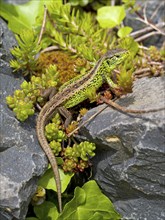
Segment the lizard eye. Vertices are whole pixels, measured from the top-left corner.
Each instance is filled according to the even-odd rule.
[[[120,58],[120,55],[116,55],[116,58]]]

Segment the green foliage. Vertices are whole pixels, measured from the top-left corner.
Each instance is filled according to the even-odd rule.
[[[87,142],[89,141],[85,141],[78,144],[74,144],[72,148],[68,147],[66,149],[64,153],[64,155],[67,159],[68,157],[72,158],[75,158],[76,161],[76,158],[80,157],[82,160],[87,161],[89,156],[91,157],[95,156],[95,153],[93,152],[96,148],[95,144],[93,143]]]
[[[131,32],[133,29],[131,27],[127,26],[120,28],[117,33],[117,34],[120,38],[124,38],[128,36]]]
[[[131,37],[127,37],[123,38],[119,39],[119,40],[118,42],[120,47],[125,49],[129,50],[131,56],[134,56],[132,57],[136,56],[137,52],[138,54],[139,48],[139,44]]]
[[[55,155],[59,155],[59,154],[61,151],[62,150],[61,143],[60,143],[65,136],[65,133],[63,131],[57,130],[55,129],[56,134],[55,135],[58,140],[59,141],[52,140],[49,144],[52,151]],[[53,128],[52,131],[54,130]]]
[[[83,170],[89,166],[88,161],[90,156],[91,157],[95,156],[94,149],[95,151],[96,147],[94,143],[91,143],[87,141],[85,141],[78,144],[74,144],[72,147],[68,146],[65,148],[63,154],[64,162],[62,166],[63,166],[63,170],[66,172],[72,172],[85,171]]]
[[[110,6],[111,5],[111,1],[107,0],[102,0],[98,1],[94,0],[69,0],[66,2],[68,2],[73,6],[78,6],[83,7],[89,9],[89,8],[94,10],[95,11],[96,11],[100,8],[104,6],[108,6],[108,5]]]
[[[38,184],[44,188],[46,189],[50,189],[54,191],[57,191],[53,172],[51,168],[50,167],[40,179]],[[65,172],[61,169],[59,169],[61,184],[62,190],[62,194],[66,189],[67,187],[70,182],[72,177],[75,174],[71,173],[63,173]],[[57,161],[59,161],[59,158],[57,158]]]
[[[131,7],[134,7],[135,6],[136,0],[122,0],[123,4],[124,2],[124,7],[127,9]]]
[[[120,219],[120,215],[116,212],[112,204],[108,198],[104,195],[101,192],[101,191],[95,181],[94,180],[86,182],[82,188],[78,187],[76,187],[74,194],[74,196],[72,200],[66,204],[62,213],[58,218],[58,220],[67,220],[72,219],[81,220],[88,219],[93,220],[97,219],[110,220],[114,220]]]
[[[84,6],[85,6],[94,0],[70,0],[68,1],[71,5],[75,6],[79,5],[83,7]]]
[[[44,203],[38,206],[36,206],[34,207],[34,211],[36,215],[38,220],[57,220],[59,215],[59,214],[56,207],[52,202],[46,201]]]
[[[118,86],[122,89],[122,94],[126,94],[132,92],[133,81],[133,77],[132,72],[133,74],[133,69],[127,70],[126,69],[126,68],[121,66],[120,70],[120,74],[117,74],[117,82]]]
[[[102,6],[99,10],[98,8],[97,14],[98,12],[97,17],[97,19],[101,27],[106,28],[112,28],[118,25],[122,22],[126,15],[125,11],[123,6],[107,6],[103,7]]]
[[[47,129],[50,127],[46,127],[46,136],[52,132],[52,135],[50,135],[50,148],[51,146],[53,152],[58,156],[61,151],[62,151],[61,155],[61,159],[57,158],[58,163],[60,163],[63,169],[64,170],[60,170],[60,176],[62,187],[62,192],[64,192],[66,188],[69,183],[74,171],[75,172],[82,171],[89,166],[88,159],[89,161],[89,157],[93,157],[95,155],[94,151],[96,147],[94,143],[91,143],[87,141],[82,142],[79,144],[73,144],[73,146],[72,147],[68,146],[62,150],[60,141],[67,139],[64,133],[61,129],[60,121],[58,117],[59,117],[57,113],[53,119],[54,124],[56,121],[57,122],[56,131],[52,131],[47,133]],[[54,179],[54,175],[52,171],[52,169],[48,169],[44,175],[41,178],[38,184],[47,189],[51,189],[55,191],[56,191],[56,185]],[[64,136],[59,141],[58,132],[62,132]],[[47,126],[51,125],[52,123],[49,123]],[[71,172],[67,174],[63,172]],[[71,144],[72,146],[72,141]],[[53,147],[52,145],[53,142]]]
[[[46,89],[55,86],[57,86],[58,82],[58,73],[56,67],[57,66],[52,65],[47,69],[46,74],[42,74],[41,76],[35,77],[37,76],[32,76],[31,78],[31,82],[24,81],[21,85],[21,90],[17,90],[15,91],[13,96],[8,96],[6,97],[6,101],[9,107],[12,108],[17,118],[21,121],[25,121],[29,116],[34,114],[35,110],[34,105],[37,101],[42,104],[44,100],[41,94],[41,88],[45,88]]]
[[[151,56],[151,59],[155,59],[153,60],[158,61],[160,62],[165,60],[165,48],[164,47],[160,48],[162,49],[160,50],[154,46],[150,46],[148,52],[147,50],[147,54]]]
[[[77,186],[74,192],[74,196],[72,200],[66,204],[61,214],[59,214],[54,204],[55,203],[49,202],[51,201],[46,201],[42,204],[34,207],[34,211],[36,215],[38,220],[68,220],[73,219],[78,220],[82,220],[86,219],[91,220],[101,220],[99,219],[106,220],[116,220],[121,219],[121,217],[116,211],[113,206],[113,205],[109,199],[103,194],[94,180],[92,180],[84,184],[82,188],[78,187]],[[25,219],[30,220],[30,218]]]
[[[134,80],[133,73],[134,72],[137,61],[136,57],[139,50],[139,46],[137,42],[131,37],[123,37],[119,39],[118,42],[121,48],[127,49],[129,50],[129,54],[128,58],[127,58],[125,63],[119,66],[119,72],[117,75],[117,85],[121,90],[122,92],[120,93],[125,94],[132,92],[133,80]]]
[[[29,1],[28,3],[21,5],[17,5],[7,4],[0,0],[0,16],[1,16],[8,21],[8,26],[14,33],[21,34],[23,30],[29,30],[31,31],[36,22],[36,17],[37,17],[39,13],[43,12],[43,5],[46,4],[46,1]]]
[[[66,140],[66,135],[63,130],[61,125],[61,121],[60,116],[58,113],[51,119],[52,123],[51,121],[48,125],[45,126],[45,135],[48,140],[51,143],[49,143],[52,150],[55,155],[58,156],[59,152],[62,150],[61,143],[62,141]]]
[[[165,52],[164,45],[161,50],[160,50],[154,46],[150,46],[148,49],[148,50],[143,49],[139,50],[138,56],[136,58],[136,63],[135,61],[136,69],[144,69],[142,68],[148,69],[145,71],[145,75],[154,76],[164,76],[164,68],[163,63],[165,59],[165,55],[164,57]],[[154,65],[155,62],[157,62],[161,63],[161,66],[157,65]],[[154,59],[154,63],[153,61]]]
[[[89,161],[89,157],[93,157],[95,155],[94,151],[96,147],[94,143],[91,143],[87,141],[82,142],[79,144],[72,144],[72,142],[62,150],[61,143],[63,140],[63,145],[65,140],[67,140],[66,136],[61,125],[61,121],[58,112],[52,119],[50,123],[48,123],[45,127],[45,135],[47,138],[49,142],[51,148],[55,155],[58,156],[61,151],[61,156],[63,160],[62,167],[65,172],[75,172],[82,171],[89,166],[88,159]]]
[[[38,205],[43,203],[45,199],[46,195],[46,191],[42,186],[38,186],[36,191],[34,195],[33,194],[32,203],[34,205]]]
[[[34,111],[33,102],[29,100],[26,96],[26,94],[24,92],[20,90],[16,90],[13,97],[11,96],[6,97],[6,100],[9,107],[13,109],[14,113],[15,113],[17,118],[21,121],[23,121],[27,119],[28,117],[29,116],[34,114]]]
[[[71,8],[71,4],[67,4],[63,5],[60,0],[59,2],[50,1],[47,6],[49,13],[49,20],[48,17],[40,46],[40,48],[37,44],[37,40],[36,36],[39,35],[40,30],[43,17],[43,12],[39,13],[37,21],[35,30],[35,34],[29,31],[29,33],[27,32],[21,33],[20,37],[17,36],[19,46],[12,50],[12,54],[17,58],[11,61],[11,66],[16,70],[22,69],[25,75],[35,73],[37,67],[37,63],[36,56],[41,48],[46,47],[50,45],[54,45],[59,46],[60,49],[70,52],[76,56],[80,56],[86,59],[86,60],[94,62],[114,44],[113,40],[111,46],[110,41],[111,35],[108,35],[108,30],[100,27],[96,21],[91,13],[81,12],[75,8]],[[119,25],[125,16],[124,6],[107,6],[99,9],[98,12],[98,20],[101,19],[100,23],[109,21],[111,25],[107,27]],[[130,31],[128,26],[123,32],[121,28],[117,34],[122,38],[126,36]],[[111,17],[111,20],[107,17],[110,13]],[[55,24],[56,28],[53,28]]]
[[[43,40],[44,46],[47,41],[47,47],[51,43],[59,46],[63,50],[68,51],[76,55],[76,56],[80,56],[90,61],[94,61],[99,58],[100,55],[106,51],[106,48],[110,40],[110,36],[107,36],[107,30],[101,29],[94,19],[93,15],[91,13],[81,12],[78,10],[72,9],[70,4],[63,5],[52,3],[48,8],[51,18],[55,21],[56,29],[54,29],[53,24],[49,21],[47,22],[45,34],[44,36],[45,40]]]
[[[52,140],[59,142],[63,142],[61,141],[66,139],[66,136],[64,132],[63,131],[62,129],[61,131],[61,126],[60,124],[61,122],[59,114],[56,114],[55,117],[53,117],[51,121],[53,122],[51,123],[50,123],[46,126],[45,127],[45,134],[47,138],[50,141],[54,141]]]
[[[37,54],[40,50],[41,49],[39,45],[37,45],[37,38],[34,33],[34,32],[30,30],[26,30],[21,32],[20,37],[16,36],[17,42],[20,45],[11,50],[12,55],[15,56],[16,60],[11,60],[10,65],[13,69],[14,67],[14,71],[20,70],[21,69],[23,71],[24,75],[33,74],[36,68],[36,56]]]

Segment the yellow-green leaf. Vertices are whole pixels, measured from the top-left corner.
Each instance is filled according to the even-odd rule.
[[[120,28],[118,32],[119,33],[117,33],[120,38],[123,38],[129,35],[133,29],[131,27],[127,26]]]
[[[73,220],[71,219],[80,220],[86,220],[84,219],[93,220],[117,220],[121,219],[121,217],[114,208],[113,204],[112,203],[101,191],[99,187],[95,181],[91,180],[84,184],[82,188],[78,187],[75,188],[74,195],[73,199],[65,205],[63,211],[57,220]]]
[[[55,191],[57,191],[53,172],[51,168],[50,167],[40,179],[39,181],[39,185],[46,189],[51,189]],[[64,170],[59,169],[60,176],[62,188],[62,193],[64,192],[68,185],[71,179],[74,174],[72,173],[68,173],[66,174],[62,171]]]
[[[31,30],[36,21],[36,17],[44,11],[44,5],[46,5],[50,4],[53,0],[48,1],[44,0],[34,0],[27,2],[29,3],[18,5],[9,4],[2,2],[4,1],[0,0],[0,16],[4,18],[4,19],[8,21],[8,27],[15,33],[20,34],[24,29],[28,30],[27,29]],[[56,0],[60,2],[62,1],[60,0]]]
[[[54,203],[47,201],[44,202],[44,203],[38,206],[36,206],[34,207],[34,211],[39,220],[56,220],[58,218],[59,214],[57,209]]]
[[[99,23],[102,28],[112,28],[118,25],[122,22],[126,15],[125,11],[123,6],[104,6],[106,7],[102,7],[98,9],[97,14],[97,19]]]

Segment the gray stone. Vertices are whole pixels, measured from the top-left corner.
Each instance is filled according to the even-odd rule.
[[[147,220],[161,220],[165,219],[164,204],[165,195],[164,191],[165,183],[164,179],[165,167],[165,138],[164,133],[165,119],[164,121],[165,110],[161,111],[139,115],[128,114],[124,114],[109,107],[81,129],[81,135],[85,136],[87,139],[96,143],[97,147],[96,155],[93,159],[93,176],[108,197],[113,200],[116,208],[122,215],[124,219]],[[122,106],[124,106],[130,109],[148,109],[165,107],[165,77],[160,77],[158,78],[144,78],[137,80],[134,84],[133,93],[124,96],[117,101]],[[90,116],[97,112],[102,107],[98,107],[89,111],[83,120],[87,120]]]
[[[1,164],[0,177],[1,186],[0,193],[0,219],[7,220],[13,219],[17,219],[21,220],[25,218],[27,211],[29,203],[36,189],[37,185],[37,181],[40,175],[42,175],[45,170],[47,165],[47,161],[45,156],[43,152],[39,146],[35,132],[35,116],[30,119],[24,123],[20,123],[14,116],[13,112],[10,110],[6,104],[6,96],[13,94],[14,91],[19,88],[23,78],[19,77],[13,74],[11,69],[9,65],[9,61],[13,58],[8,50],[17,44],[13,35],[8,29],[6,24],[2,19],[0,22],[1,37],[0,58],[0,73],[1,103],[0,107],[1,111],[0,131],[1,129],[0,144],[0,166]]]
[[[164,17],[165,5],[165,1],[159,0],[136,0],[136,6],[137,6],[141,9],[137,11],[144,17],[143,10],[146,4],[146,14],[148,21],[155,25],[156,25],[159,23],[164,23]],[[129,26],[133,28],[133,32],[138,30],[142,30],[147,27],[149,27],[149,24],[148,26],[140,21],[136,20],[136,16],[137,17],[135,13],[130,13],[128,12],[125,20],[124,21],[125,25]],[[158,47],[161,47],[164,40],[164,36],[160,34],[155,34],[151,36],[142,41],[143,43],[143,45],[148,46],[154,45]],[[164,27],[161,26],[160,28],[163,32]],[[151,32],[156,31],[153,29],[149,31]],[[143,35],[148,33],[147,30]],[[154,16],[151,15],[155,14],[154,15]],[[157,13],[156,11],[157,9]]]

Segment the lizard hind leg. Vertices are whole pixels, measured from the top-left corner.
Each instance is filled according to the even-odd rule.
[[[60,114],[61,115],[65,118],[64,127],[66,128],[70,123],[72,119],[72,115],[69,110],[68,110],[63,106],[61,106],[57,108],[57,110]]]

